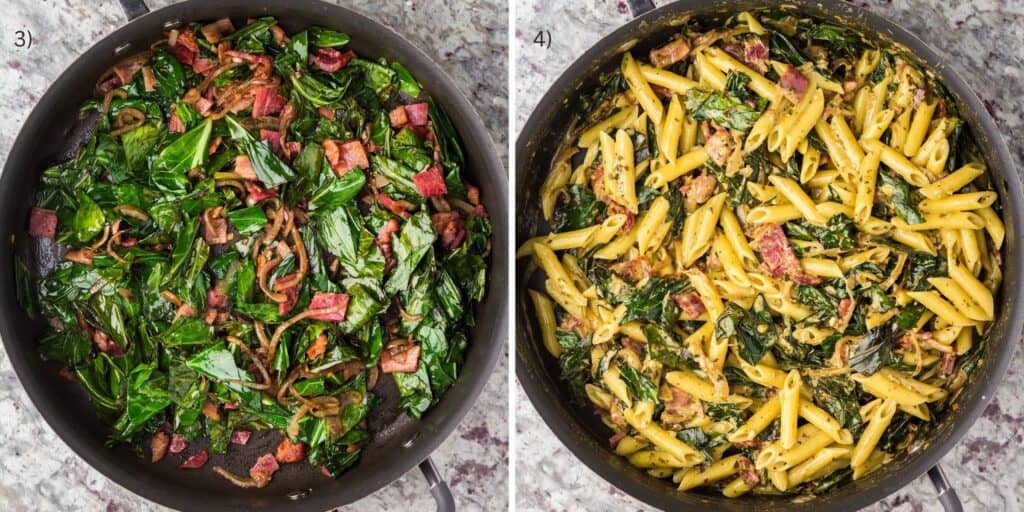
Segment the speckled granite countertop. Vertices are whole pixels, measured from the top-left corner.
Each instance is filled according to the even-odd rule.
[[[366,0],[337,1],[399,31],[447,70],[483,117],[503,159],[507,156],[507,4],[497,0],[475,0],[454,3],[437,0],[386,2]],[[0,350],[0,443],[4,448],[4,457],[0,458],[0,510],[99,510],[118,511],[165,510],[118,486],[88,466],[60,441],[34,409],[15,375],[4,352]],[[0,157],[4,160],[21,125],[45,89],[86,47],[126,22],[116,0],[4,0],[0,28]],[[505,510],[508,503],[507,490],[507,358],[502,357],[480,400],[455,431],[431,456],[450,484],[461,510]],[[396,482],[344,510],[431,510],[435,507],[420,472],[415,469]],[[15,30],[30,29],[35,40],[31,49],[23,50],[13,46]],[[170,4],[173,0],[146,0],[152,9]]]
[[[1024,90],[1021,86],[1024,66],[1024,0],[875,0],[857,3],[904,26],[934,48],[978,91],[1003,133],[1020,170],[1024,170],[1024,141],[1018,135],[1024,127]],[[1024,395],[1024,350],[1018,350],[1004,383],[975,426],[941,463],[964,503],[965,511],[1024,511],[1024,473],[1018,470],[1024,465]],[[613,0],[581,0],[574,2],[551,2],[535,0],[517,0],[514,50],[516,54],[516,133],[522,128],[537,102],[563,70],[593,44],[631,18],[625,2]],[[516,445],[530,450],[517,452],[517,483],[516,502],[519,511],[558,510],[645,510],[649,508],[613,487],[583,465],[554,437],[517,383],[516,388]],[[921,478],[865,511],[929,512],[942,510],[926,477]],[[551,49],[543,49],[532,42],[538,30],[551,30]]]

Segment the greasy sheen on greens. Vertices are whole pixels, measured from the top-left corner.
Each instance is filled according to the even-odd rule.
[[[275,429],[287,434],[275,454],[262,456],[246,477],[215,469],[238,486],[263,487],[280,464],[303,460],[334,477],[356,462],[361,448],[371,437],[365,418],[378,401],[372,389],[388,373],[397,385],[402,410],[419,419],[456,380],[474,321],[474,305],[484,297],[491,224],[477,188],[461,179],[465,158],[452,122],[400,62],[363,59],[346,49],[349,36],[316,26],[289,36],[270,18],[259,18],[236,29],[228,19],[174,29],[149,50],[114,65],[96,84],[96,98],[82,106],[82,115],[95,117],[95,133],[72,160],[49,167],[41,176],[29,224],[30,235],[59,244],[64,258],[44,276],[34,276],[20,259],[15,268],[25,310],[50,326],[38,345],[43,358],[65,364],[64,373],[87,390],[97,414],[112,424],[111,443],[128,443],[158,462],[167,451],[185,458],[182,468],[203,467],[209,454],[188,445],[205,436],[211,453],[222,453],[247,442],[252,430]]]

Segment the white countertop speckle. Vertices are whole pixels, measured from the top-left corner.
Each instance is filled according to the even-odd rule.
[[[913,0],[875,0],[857,3],[904,26],[934,48],[976,89],[1004,134],[1019,171],[1024,168],[1024,142],[1018,135],[1024,126],[1024,3],[1020,0]],[[942,460],[942,466],[963,502],[966,511],[1024,511],[1024,474],[1018,468],[1024,467],[1024,395],[1024,350],[1018,350],[1006,379],[983,414],[968,433]],[[631,18],[624,0],[581,0],[574,2],[548,2],[537,0],[516,0],[516,26],[513,47],[516,57],[516,134],[522,128],[537,102],[559,75],[592,45]],[[517,488],[515,501],[519,511],[650,510],[647,505],[627,495],[593,473],[556,439],[518,384],[514,388],[516,407]],[[865,511],[872,512],[937,512],[943,510],[927,477],[922,477]],[[550,49],[532,43],[539,30],[551,31]]]
[[[507,160],[507,4],[497,0],[473,0],[455,3],[438,0],[387,2],[364,0],[335,1],[395,29],[430,56],[449,73],[483,118],[502,158]],[[0,443],[5,449],[0,461],[0,510],[35,511],[91,510],[126,511],[165,510],[108,480],[81,460],[58,438],[37,413],[17,379],[4,352],[0,350]],[[92,43],[126,22],[118,2],[111,0],[5,0],[0,18],[0,158],[5,158],[25,118],[51,82]],[[450,484],[461,511],[505,510],[508,506],[507,487],[507,358],[502,357],[480,399],[453,433],[431,456]],[[432,510],[435,504],[419,471],[415,469],[397,481],[343,510]],[[31,49],[14,47],[15,31],[28,29],[33,33]],[[174,0],[146,0],[151,9],[170,4]]]

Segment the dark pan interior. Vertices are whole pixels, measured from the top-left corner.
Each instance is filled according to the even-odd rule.
[[[27,217],[38,175],[48,166],[75,153],[78,143],[89,139],[91,122],[78,120],[77,106],[91,96],[92,86],[99,74],[117,60],[114,49],[126,43],[132,44],[121,56],[140,51],[159,38],[166,23],[211,20],[229,15],[238,27],[249,17],[273,15],[290,34],[315,24],[343,31],[352,36],[351,49],[368,58],[385,57],[403,62],[422,83],[425,89],[446,108],[463,140],[468,159],[465,177],[480,187],[494,224],[493,253],[489,277],[492,290],[480,306],[462,374],[440,403],[417,422],[397,409],[398,392],[391,378],[382,379],[374,391],[386,400],[368,416],[374,437],[356,466],[334,481],[304,463],[285,465],[265,489],[238,489],[209,469],[218,464],[244,476],[258,455],[273,451],[281,435],[274,432],[256,432],[246,447],[232,445],[226,455],[213,455],[202,470],[178,470],[183,455],[169,456],[160,464],[151,464],[124,447],[108,448],[103,445],[110,429],[97,419],[81,386],[58,377],[55,365],[42,362],[35,348],[41,325],[28,320],[14,297],[12,250],[0,250],[0,329],[9,357],[30,397],[56,432],[81,456],[106,475],[132,491],[169,506],[187,510],[246,510],[271,508],[283,510],[323,510],[352,502],[386,485],[422,461],[450,433],[472,405],[499,357],[506,332],[507,246],[506,177],[488,134],[470,105],[444,73],[430,59],[391,30],[346,9],[310,0],[284,2],[227,0],[179,3],[138,19],[93,46],[56,81],[27,120],[7,160],[0,187],[0,232],[3,240],[14,241],[18,252],[38,270],[51,268],[59,258],[53,243],[43,244],[26,235]],[[186,454],[207,446],[205,440],[193,444]]]
[[[561,441],[594,471],[623,490],[652,505],[671,510],[695,511],[714,510],[744,512],[756,505],[773,510],[856,510],[884,497],[926,472],[954,445],[982,411],[1004,373],[1021,331],[1021,185],[1009,154],[993,122],[973,92],[924,43],[879,16],[840,1],[807,0],[776,2],[730,0],[711,3],[697,0],[680,0],[643,15],[600,41],[568,68],[542,99],[517,139],[516,198],[516,245],[550,230],[540,214],[538,193],[551,164],[575,118],[580,95],[593,89],[600,74],[616,69],[623,51],[630,48],[635,55],[645,55],[648,50],[669,38],[689,14],[703,21],[720,21],[737,12],[781,4],[808,15],[854,27],[878,43],[899,42],[941,78],[956,99],[961,113],[965,117],[988,165],[989,173],[999,194],[1007,231],[1004,253],[1004,280],[991,342],[986,346],[985,361],[954,405],[959,411],[954,415],[947,415],[935,430],[926,448],[907,455],[861,480],[849,483],[815,500],[749,495],[736,500],[709,493],[678,492],[670,481],[654,479],[610,451],[607,440],[611,432],[589,408],[571,405],[567,387],[560,381],[557,361],[543,348],[526,288],[544,289],[539,275],[517,288],[515,301],[517,375],[536,408]],[[516,262],[517,281],[524,282],[527,259]]]

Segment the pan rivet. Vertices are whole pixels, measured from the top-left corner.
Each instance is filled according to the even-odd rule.
[[[182,25],[182,21],[180,19],[177,19],[173,20],[169,20],[165,22],[164,21],[163,28],[167,29],[171,29],[176,28]]]
[[[290,500],[297,501],[309,497],[311,491],[309,488],[304,490],[298,490],[290,492],[286,495]]]
[[[125,43],[120,45],[115,48],[114,53],[117,56],[121,56],[125,54],[131,47],[131,43]]]
[[[411,448],[419,438],[420,434],[418,432],[413,434],[411,438],[406,441],[402,444],[402,447],[407,448]]]

